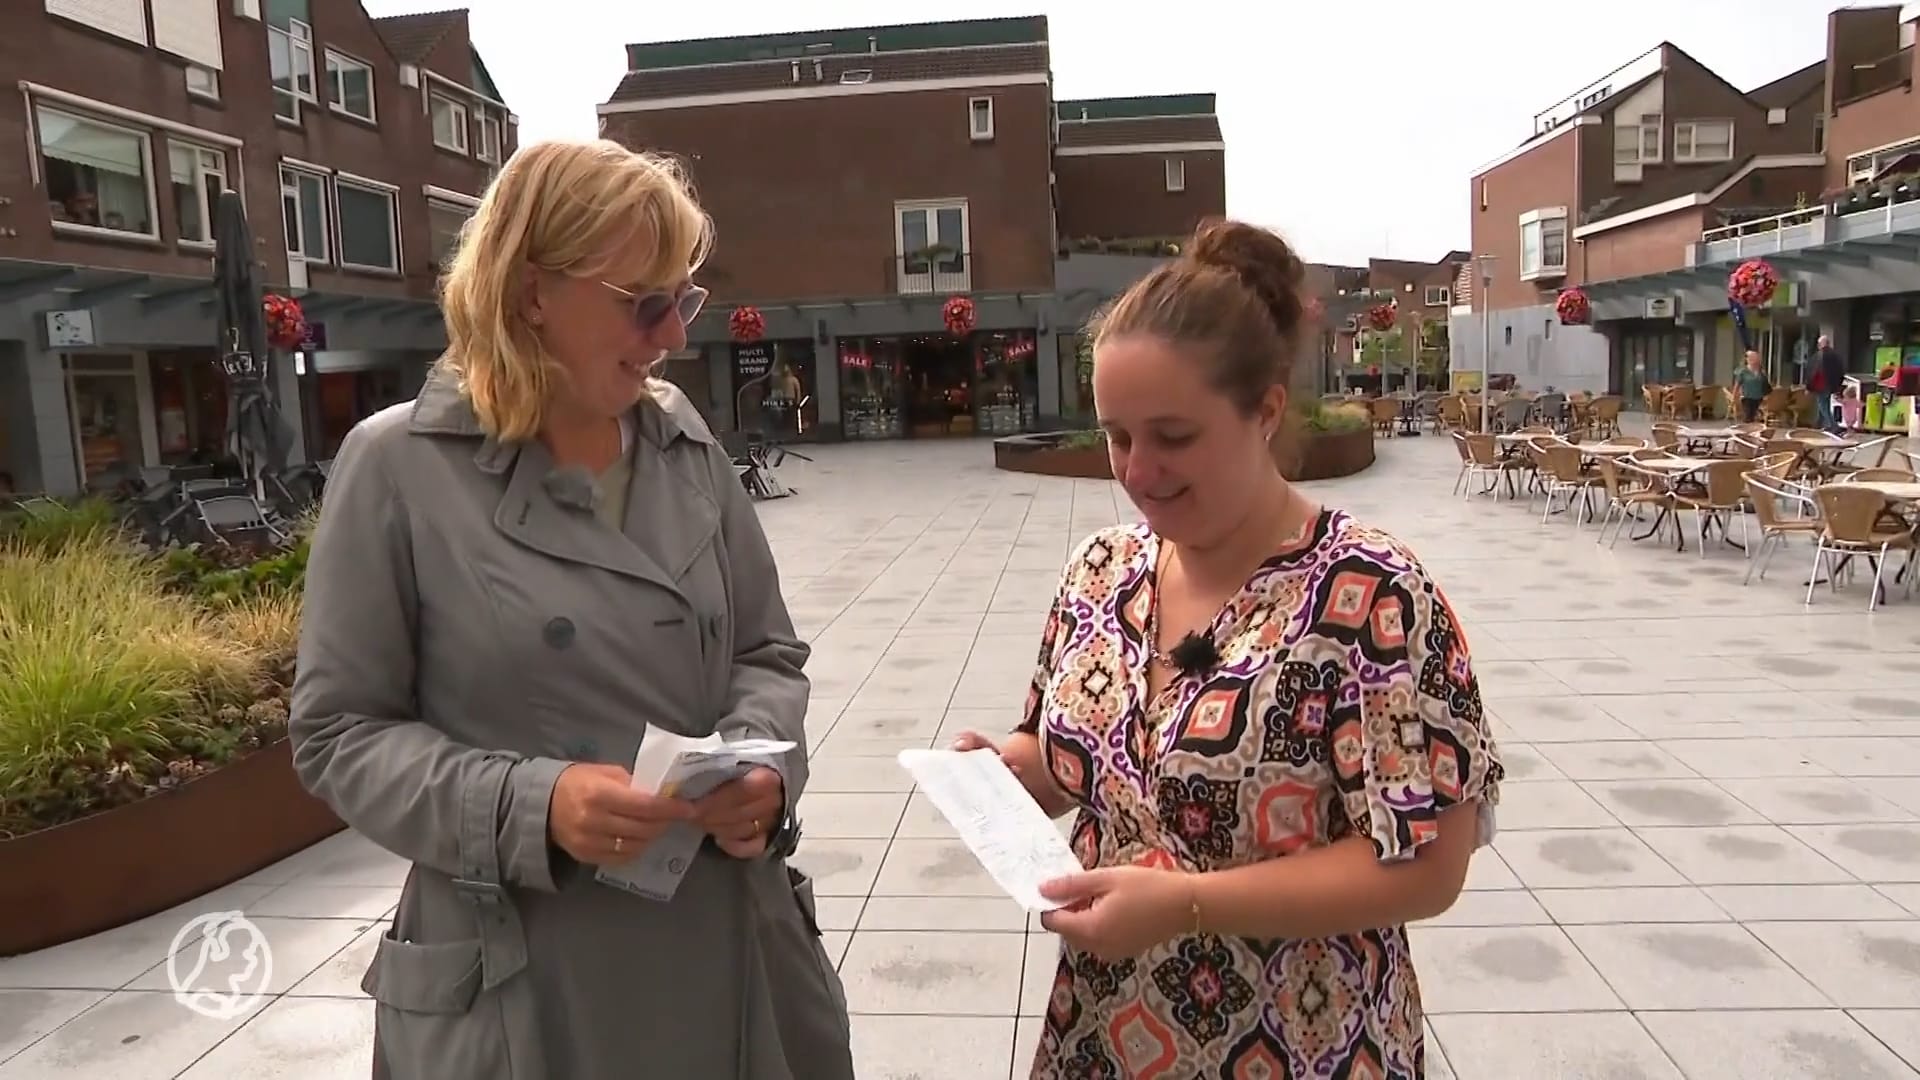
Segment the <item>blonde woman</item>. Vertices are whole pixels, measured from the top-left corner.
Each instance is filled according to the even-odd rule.
[[[299,776],[353,828],[413,863],[399,906],[362,985],[376,1002],[375,1077],[588,1080],[639,1075],[760,1080],[846,1080],[852,1076],[844,994],[819,940],[808,883],[785,863],[799,831],[792,810],[808,774],[803,749],[691,803],[633,790],[627,770],[647,729],[804,741],[808,648],[795,636],[766,539],[724,453],[682,393],[651,374],[662,357],[680,347],[706,293],[689,279],[708,247],[711,225],[670,161],[596,142],[535,144],[511,158],[468,226],[442,290],[450,346],[417,398],[361,422],[341,446],[312,548],[291,731]],[[667,828],[685,821],[708,837],[668,902],[643,898],[596,880],[597,868],[628,863]]]

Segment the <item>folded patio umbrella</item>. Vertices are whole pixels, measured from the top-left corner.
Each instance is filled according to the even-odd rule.
[[[219,197],[215,221],[215,278],[219,310],[219,347],[229,390],[227,440],[256,494],[264,498],[266,479],[283,471],[291,438],[270,385],[270,355],[266,335],[262,293],[255,271],[253,238],[239,194],[228,190]]]

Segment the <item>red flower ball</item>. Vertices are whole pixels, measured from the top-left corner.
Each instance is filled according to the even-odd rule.
[[[1751,259],[1739,265],[1731,274],[1728,283],[1728,296],[1745,307],[1763,307],[1771,301],[1779,285],[1779,276],[1770,264],[1761,259]]]
[[[1561,291],[1556,300],[1556,312],[1561,322],[1566,325],[1589,325],[1592,317],[1590,300],[1583,290],[1578,288],[1571,288]]]
[[[976,309],[971,299],[964,296],[953,296],[946,301],[942,309],[942,319],[949,332],[957,336],[963,336],[973,330],[976,324]]]
[[[737,341],[745,343],[759,340],[765,333],[765,318],[755,307],[743,306],[734,310],[729,318],[729,334]]]
[[[307,329],[302,310],[297,300],[278,294],[267,294],[263,299],[263,313],[268,343],[273,348],[284,350],[294,349],[305,340]]]
[[[1391,304],[1379,304],[1368,311],[1368,322],[1372,329],[1383,332],[1393,328],[1397,319],[1396,309]]]

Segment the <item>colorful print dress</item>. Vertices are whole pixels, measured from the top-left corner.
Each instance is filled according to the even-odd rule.
[[[1149,645],[1143,638],[1153,607],[1160,542],[1143,523],[1106,529],[1083,542],[1069,562],[1047,625],[1022,730],[1039,734],[1050,773],[1080,806],[1071,842],[1086,867],[1140,863],[1205,872],[1280,857],[1353,835],[1367,836],[1382,859],[1400,859],[1437,834],[1437,813],[1458,802],[1480,800],[1480,840],[1489,840],[1501,771],[1463,637],[1451,609],[1412,555],[1395,540],[1336,511],[1324,511],[1286,549],[1263,564],[1211,627],[1223,661],[1210,675],[1172,678],[1156,700],[1146,701]],[[1422,1009],[1404,927],[1312,940],[1260,940],[1204,935],[1175,938],[1139,957],[1110,964],[1067,946],[1059,962],[1032,1076],[1039,1080],[1143,1080],[1206,1077],[1288,1080],[1415,1080],[1424,1076]]]

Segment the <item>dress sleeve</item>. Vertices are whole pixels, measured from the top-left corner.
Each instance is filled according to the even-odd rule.
[[[1439,812],[1460,803],[1478,802],[1478,845],[1492,840],[1501,769],[1466,644],[1451,606],[1423,570],[1417,567],[1395,574],[1382,569],[1371,592],[1355,609],[1366,614],[1351,645],[1350,683],[1341,703],[1344,716],[1332,734],[1336,781],[1347,817],[1358,833],[1368,836],[1383,862],[1410,857],[1418,846],[1438,836]],[[1360,600],[1368,591],[1356,580],[1346,594]]]
[[[1038,734],[1054,666],[1054,657],[1057,650],[1061,620],[1067,594],[1069,576],[1063,573],[1061,584],[1054,598],[1045,622],[1036,663],[1028,689],[1022,718],[1015,731],[1028,734]]]

